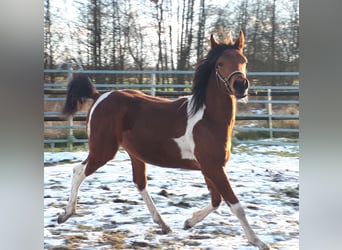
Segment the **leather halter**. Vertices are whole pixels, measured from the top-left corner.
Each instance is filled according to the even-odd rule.
[[[233,94],[233,92],[230,87],[229,83],[233,76],[238,74],[242,74],[245,77],[246,76],[244,72],[236,70],[237,71],[234,71],[227,76],[228,77],[223,77],[217,69],[216,70],[216,74],[217,78],[224,82],[224,85],[229,93],[229,94]]]

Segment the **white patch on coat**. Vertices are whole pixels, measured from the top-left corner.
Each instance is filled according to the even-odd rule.
[[[101,102],[110,95],[113,91],[109,91],[111,92],[107,92],[101,95],[96,101],[92,107],[89,114],[89,117],[87,125],[87,133],[88,137],[90,137],[90,133],[91,129],[90,127],[92,115],[95,109],[100,102]]]
[[[185,134],[184,135],[177,138],[174,138],[174,140],[177,144],[181,152],[181,158],[183,159],[196,160],[194,153],[195,145],[195,143],[193,137],[193,129],[194,127],[203,117],[205,106],[198,110],[194,115],[190,115],[192,106],[192,96],[189,96],[188,99],[187,111],[188,117]]]

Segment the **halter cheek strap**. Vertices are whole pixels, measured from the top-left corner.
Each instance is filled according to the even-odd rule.
[[[216,75],[219,79],[225,83],[225,86],[227,90],[229,93],[233,93],[229,85],[229,83],[233,76],[237,74],[243,74],[241,75],[245,76],[245,73],[241,71],[236,70],[231,73],[226,77],[224,77],[220,74],[218,70],[216,68]]]

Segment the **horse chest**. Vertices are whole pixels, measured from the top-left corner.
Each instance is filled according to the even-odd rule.
[[[183,159],[196,160],[196,158],[194,152],[195,148],[195,144],[193,134],[193,130],[195,126],[203,117],[205,106],[203,106],[198,112],[192,116],[188,117],[186,129],[184,135],[181,136],[177,138],[173,138],[180,150],[181,158]],[[188,114],[190,111],[190,105],[188,105]]]

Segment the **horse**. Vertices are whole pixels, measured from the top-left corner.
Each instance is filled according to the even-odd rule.
[[[225,170],[231,154],[232,138],[232,132],[235,120],[236,108],[236,102],[240,99],[247,98],[249,85],[249,81],[246,76],[247,57],[242,53],[245,45],[244,33],[240,31],[239,36],[234,43],[231,34],[222,42],[217,41],[212,34],[210,38],[210,49],[205,57],[198,62],[195,70],[191,95],[172,100],[148,95],[138,90],[119,90],[101,93],[94,87],[88,76],[80,74],[72,79],[68,84],[67,97],[62,113],[67,117],[78,111],[86,99],[93,99],[93,103],[88,113],[87,120],[87,130],[89,150],[87,158],[73,168],[73,172],[70,197],[63,213],[58,216],[57,223],[63,223],[75,213],[79,187],[86,177],[92,174],[99,168],[114,158],[120,146],[128,153],[132,164],[133,181],[144,201],[153,219],[161,228],[162,233],[168,233],[172,230],[164,221],[157,209],[147,189],[146,163],[167,168],[177,168],[201,171],[211,195],[211,202],[205,207],[193,213],[192,217],[186,220],[184,224],[184,229],[188,229],[194,226],[212,212],[218,208],[222,200],[228,205],[232,213],[237,216],[249,243],[256,246],[260,249],[269,249],[269,246],[260,240],[249,224],[244,210],[232,188]]]

